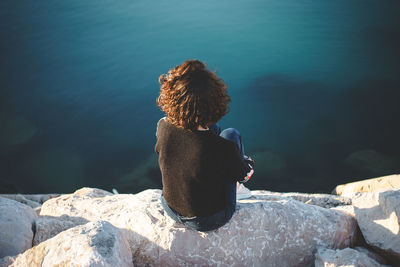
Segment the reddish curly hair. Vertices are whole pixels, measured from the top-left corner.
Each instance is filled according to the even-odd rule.
[[[198,60],[188,60],[183,63],[169,70],[167,74],[160,75],[159,82],[161,85],[160,94],[156,101],[157,104],[166,115],[169,122],[178,127],[190,130],[196,130],[199,125],[206,128],[220,120],[230,110],[228,105],[231,100],[227,92],[227,87],[220,78],[217,77],[215,73],[206,69],[206,65],[202,62]]]

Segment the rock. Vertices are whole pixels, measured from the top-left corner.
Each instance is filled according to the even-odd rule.
[[[40,205],[44,203],[46,201],[52,198],[60,196],[60,194],[0,194],[0,198],[1,197],[12,199],[20,202],[20,200],[23,201],[29,200],[30,201],[38,203]],[[22,202],[20,203],[27,204],[23,202]]]
[[[42,206],[37,206],[39,207],[34,208],[35,213],[39,216],[40,215],[41,207]]]
[[[330,210],[334,210],[336,211],[347,215],[350,216],[356,221],[355,211],[355,207],[351,205],[348,205],[344,206],[339,206],[330,208]],[[353,243],[358,245],[361,246],[365,246],[366,244],[364,237],[357,223],[357,229],[356,229],[353,241]]]
[[[84,187],[74,192],[73,197],[75,197],[79,199],[81,198],[88,199],[98,198],[113,195],[113,193],[101,189]],[[68,193],[67,198],[71,195],[69,194]]]
[[[261,200],[267,200],[271,201],[278,200],[288,199],[288,198],[303,202],[304,203],[318,206],[326,208],[329,208],[344,205],[351,205],[351,199],[347,197],[325,194],[318,194],[296,193],[284,193],[274,192],[262,190],[253,190],[252,193],[253,197],[247,200],[241,200],[241,202],[250,202],[254,199]]]
[[[0,194],[0,197],[11,199],[21,203],[29,206],[33,208],[37,215],[40,215],[41,205],[46,201],[51,198],[57,197],[61,195],[59,194]]]
[[[341,206],[333,207],[330,209],[340,212],[342,212],[351,216],[355,218],[355,213],[354,206],[352,205],[344,205],[346,206]]]
[[[35,208],[41,206],[41,204],[35,201],[33,201],[24,197],[23,195],[19,194],[3,194],[5,195],[0,195],[0,196],[5,198],[12,199],[21,203],[29,206],[34,209]]]
[[[40,215],[41,205],[46,201],[51,198],[57,197],[61,195],[59,194],[0,194],[0,197],[2,197],[14,200],[26,205],[31,206],[29,207],[33,208],[37,215]]]
[[[125,194],[98,196],[97,189],[85,189],[85,194],[80,190],[73,194],[51,199],[42,205],[41,215],[54,216],[58,217],[64,214],[74,217],[80,217],[90,221],[103,220],[108,221],[124,231],[124,235],[128,240],[133,256],[133,264],[141,266],[166,266],[195,265],[208,266],[212,265],[229,266],[265,266],[266,262],[270,266],[305,266],[313,264],[315,250],[318,245],[323,245],[329,248],[342,248],[352,245],[357,223],[351,216],[331,210],[312,205],[308,205],[292,199],[283,199],[275,201],[270,201],[262,199],[255,199],[250,203],[238,203],[237,210],[230,222],[215,231],[201,232],[190,230],[168,217],[162,208],[160,200],[161,190],[147,190],[135,195]]]
[[[361,253],[363,253],[365,254],[372,259],[381,264],[383,264],[385,265],[389,263],[382,257],[378,254],[371,250],[364,247],[362,247],[356,246],[358,247],[354,247],[354,249]]]
[[[35,235],[33,241],[33,245],[35,246],[46,240],[50,239],[63,231],[67,230],[76,226],[81,225],[88,223],[88,220],[78,217],[72,217],[65,215],[59,217],[41,216],[36,220],[35,225]]]
[[[12,257],[11,256],[7,256],[5,257],[0,259],[0,267],[7,267],[11,265],[15,260],[16,256]]]
[[[380,192],[368,193],[359,194],[353,198],[354,212],[359,226],[367,244],[371,246],[392,262],[400,262],[400,189]]]
[[[89,220],[79,217],[74,217],[66,215],[65,214],[58,217],[44,215],[40,214],[41,210],[41,206],[38,210],[40,217],[36,220],[35,225],[35,236],[33,240],[33,245],[37,245],[42,242],[56,235],[61,232],[71,228],[79,225],[86,224]],[[84,188],[77,190],[74,194],[74,196],[79,198],[81,197],[91,199],[112,195],[114,195],[107,191],[101,189]],[[62,198],[70,195],[61,195],[61,199]]]
[[[50,239],[34,247],[19,255],[10,266],[83,266],[88,266],[92,267],[99,266],[108,266],[112,267],[119,266],[133,266],[132,261],[132,256],[127,242],[120,230],[109,223],[104,221],[92,222],[85,225],[77,226],[61,233]]]
[[[400,190],[400,174],[395,174],[397,175],[392,175],[381,177],[365,180],[349,183],[342,185],[338,185],[333,191],[333,193],[342,196],[351,197],[357,193],[361,192],[361,193],[378,191],[391,190]]]
[[[30,207],[13,200],[0,197],[0,258],[16,255],[23,252],[31,247],[32,245],[33,234],[32,227],[37,216],[34,210]]]
[[[369,255],[361,250],[352,249],[350,248],[346,248],[342,250],[335,250],[323,248],[319,248],[315,256],[315,267],[337,267],[341,266],[346,267],[379,267],[390,266],[381,264],[373,258],[369,257]]]

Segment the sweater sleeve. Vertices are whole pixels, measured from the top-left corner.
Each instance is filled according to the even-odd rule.
[[[160,137],[159,139],[160,134],[161,122],[166,118],[164,117],[160,119],[157,124],[156,133],[156,140],[155,151],[158,155],[159,153],[159,147]]]
[[[249,180],[253,173],[253,165],[246,161],[242,159],[239,150],[237,146],[233,144],[228,151],[227,160],[227,165],[229,176],[233,181],[237,181],[243,183]]]

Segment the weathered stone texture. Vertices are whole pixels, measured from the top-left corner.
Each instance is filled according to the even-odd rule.
[[[363,251],[349,248],[346,248],[342,250],[335,250],[323,248],[319,248],[315,256],[315,267],[388,267],[390,266],[381,264],[373,258]]]
[[[78,225],[87,224],[88,220],[78,217],[72,217],[65,215],[59,217],[45,216],[40,216],[35,222],[35,235],[33,241],[33,245],[35,246],[42,242],[55,236],[59,233],[63,231],[67,230]]]
[[[342,196],[351,197],[357,193],[364,193],[381,191],[392,190],[400,190],[400,174],[395,174],[397,175],[392,175],[381,177],[370,179],[354,182],[337,186],[333,191],[333,193]]]
[[[75,227],[63,232],[52,238],[34,247],[19,255],[11,265],[11,267],[40,266],[65,266],[98,267],[133,266],[132,261],[132,256],[127,242],[120,230],[109,223],[104,221],[98,221]]]
[[[354,208],[355,209],[353,205],[346,205],[344,206],[340,206],[329,208],[332,210],[333,210],[347,214],[355,218],[355,212]]]
[[[384,253],[393,262],[400,262],[400,190],[390,190],[381,192],[367,193],[359,194],[353,198],[354,211],[358,224],[367,243]]]
[[[0,198],[1,197],[14,200],[18,202],[29,206],[34,209],[34,210],[38,216],[40,214],[41,206],[44,202],[51,198],[57,197],[61,195],[59,194],[0,194]]]
[[[270,201],[288,199],[293,199],[307,204],[314,205],[326,208],[329,208],[344,205],[351,205],[351,198],[327,194],[320,194],[298,193],[294,192],[288,193],[284,193],[274,192],[263,190],[252,190],[252,198],[247,200],[243,200],[243,202],[250,202],[254,199],[261,200],[268,200]]]
[[[7,257],[0,258],[0,267],[7,267],[11,265],[15,260],[16,256],[5,256]]]
[[[33,201],[20,194],[14,194],[16,195],[10,194],[3,194],[5,195],[1,195],[0,197],[2,197],[15,200],[16,201],[29,206],[32,208],[35,208],[41,205],[41,204],[35,201]]]
[[[105,220],[122,229],[130,245],[135,265],[173,266],[192,265],[210,266],[214,265],[225,266],[305,266],[312,265],[314,261],[314,253],[318,244],[330,248],[343,248],[349,246],[353,241],[356,229],[356,221],[350,216],[342,213],[312,205],[308,205],[288,198],[275,201],[271,201],[263,199],[254,199],[248,203],[240,202],[234,215],[230,222],[217,230],[204,233],[190,230],[172,220],[164,213],[160,201],[161,190],[147,190],[135,195],[122,194],[116,195],[100,190],[86,188],[69,195],[65,195],[49,200],[42,205],[41,215],[58,217],[65,214],[71,217],[79,217],[90,221]]]
[[[16,255],[32,247],[33,234],[32,227],[37,215],[34,210],[30,207],[13,200],[0,197],[0,258]]]
[[[353,249],[356,250],[361,253],[365,254],[370,258],[374,260],[379,263],[384,265],[389,264],[387,260],[385,258],[378,254],[374,251],[368,248],[358,246]]]
[[[42,204],[46,201],[52,198],[60,196],[60,194],[0,194],[0,197],[8,198],[30,206],[33,208],[37,207],[37,206]]]

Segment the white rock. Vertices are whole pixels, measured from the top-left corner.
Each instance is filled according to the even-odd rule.
[[[35,235],[33,241],[33,245],[35,246],[42,242],[55,236],[59,233],[66,230],[79,225],[83,225],[89,222],[88,220],[78,217],[72,217],[65,215],[59,217],[45,216],[40,216],[35,222]]]
[[[380,255],[370,249],[368,249],[364,247],[356,246],[358,247],[354,247],[354,249],[361,253],[365,254],[372,259],[373,259],[377,262],[385,265],[389,262]]]
[[[106,191],[101,189],[84,187],[74,192],[73,196],[79,198],[95,198],[113,195],[113,193]],[[67,195],[70,196],[70,194]]]
[[[27,204],[33,208],[37,206],[42,204],[49,199],[52,198],[60,196],[60,194],[0,194],[0,198],[1,197],[12,199],[24,204]],[[29,205],[30,201],[33,202],[33,206]]]
[[[11,256],[19,254],[32,247],[33,232],[32,227],[37,215],[34,210],[30,207],[13,200],[0,197],[0,258],[7,256]]]
[[[0,267],[7,267],[11,265],[15,260],[16,256],[5,256],[7,257],[0,258]]]
[[[315,267],[375,267],[379,267],[390,266],[381,264],[374,259],[368,256],[368,254],[362,251],[349,248],[346,248],[342,250],[335,250],[323,248],[319,248],[315,256]]]
[[[41,205],[35,208],[34,209],[35,212],[39,217],[41,209]]]
[[[12,199],[23,204],[30,206],[31,208],[35,208],[40,206],[41,204],[35,201],[33,201],[20,194],[3,194],[5,195],[0,195],[0,197],[9,198],[7,199]]]
[[[392,191],[388,191],[360,194],[353,198],[354,211],[358,224],[367,243],[375,248],[379,249],[389,259],[394,262],[400,262],[400,190]]]
[[[83,267],[88,266],[92,267],[103,266],[108,266],[112,267],[119,266],[133,266],[132,261],[132,256],[127,242],[120,230],[109,223],[104,221],[92,222],[85,225],[77,226],[61,233],[54,237],[34,247],[19,255],[10,266],[66,266],[79,266]]]
[[[353,197],[356,193],[364,193],[377,191],[396,190],[400,190],[400,174],[395,174],[397,175],[392,175],[386,176],[370,179],[339,185],[333,190],[333,194],[334,193],[341,196]]]
[[[321,206],[319,207],[329,208],[344,205],[351,205],[351,198],[334,195],[326,194],[318,194],[300,193],[294,192],[288,193],[284,193],[274,192],[262,190],[252,190],[252,197],[250,201],[253,199],[262,200],[279,200],[288,199],[288,198],[297,200],[307,204]],[[243,200],[240,202],[248,202],[247,200]]]
[[[351,216],[355,218],[355,209],[353,205],[343,205],[345,206],[340,206],[329,208],[332,210],[339,211],[337,212],[342,212]]]
[[[250,203],[239,203],[237,210],[230,222],[217,230],[204,233],[187,229],[167,216],[161,205],[160,198],[161,190],[147,190],[135,195],[124,194],[100,196],[96,190],[85,189],[85,192],[79,191],[74,194],[61,196],[45,202],[42,207],[41,215],[56,216],[66,215],[74,217],[80,217],[90,221],[101,220],[106,220],[123,230],[131,248],[135,265],[172,266],[194,265],[209,266],[217,265],[224,266],[307,266],[313,264],[315,250],[318,245],[323,245],[330,248],[343,248],[352,244],[356,227],[355,219],[345,214],[289,199],[275,201],[255,200]]]

